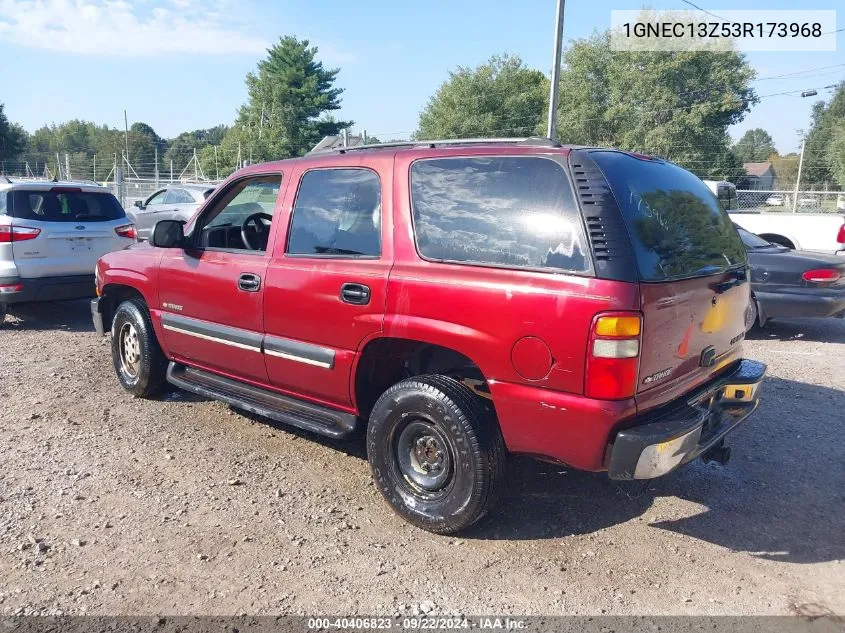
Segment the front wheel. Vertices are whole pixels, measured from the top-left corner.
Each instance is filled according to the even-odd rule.
[[[403,380],[386,391],[373,407],[367,431],[368,457],[376,484],[385,498],[399,515],[418,527],[438,534],[451,534],[468,527],[483,517],[494,504],[502,479],[505,457],[504,444],[496,421],[467,387],[453,379],[437,375],[426,375]]]
[[[113,363],[117,377],[124,389],[139,397],[148,397],[154,395],[160,391],[165,382],[167,361],[159,345],[145,305],[137,300],[127,300],[120,304],[115,313],[111,330],[111,342]]]

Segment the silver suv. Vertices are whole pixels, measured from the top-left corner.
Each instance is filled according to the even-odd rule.
[[[5,316],[9,304],[81,298],[94,295],[94,268],[98,258],[108,252],[121,249],[137,241],[135,226],[129,222],[123,209],[112,193],[104,187],[77,182],[15,181],[0,176],[0,324]]]
[[[139,239],[148,240],[156,223],[163,220],[189,221],[198,209],[214,190],[216,185],[202,184],[172,184],[155,192],[145,200],[138,200],[134,202],[134,208],[129,208],[128,215],[131,221],[136,225]]]

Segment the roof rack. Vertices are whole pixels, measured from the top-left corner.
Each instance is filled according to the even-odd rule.
[[[561,147],[559,143],[548,138],[542,137],[523,137],[521,138],[482,138],[448,139],[405,141],[401,141],[377,144],[369,144],[346,147],[333,147],[309,152],[309,154],[321,154],[334,152],[343,153],[362,150],[377,149],[427,147],[432,148],[447,145],[474,145],[497,144],[509,144],[527,146],[550,147],[556,148]]]

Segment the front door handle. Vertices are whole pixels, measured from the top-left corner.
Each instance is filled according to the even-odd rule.
[[[341,288],[341,292],[340,296],[342,301],[354,305],[366,305],[369,303],[371,295],[370,289],[368,286],[358,283],[344,283]]]
[[[238,288],[243,291],[250,292],[256,292],[260,289],[261,283],[261,279],[258,275],[250,273],[242,273],[238,279]]]

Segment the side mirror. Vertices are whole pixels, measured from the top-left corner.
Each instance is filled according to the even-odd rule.
[[[142,210],[146,207],[145,206],[143,200],[137,200],[133,202],[134,206]]]
[[[151,246],[163,248],[182,248],[185,242],[184,227],[184,223],[176,220],[161,220],[155,224],[151,237],[149,242]]]

